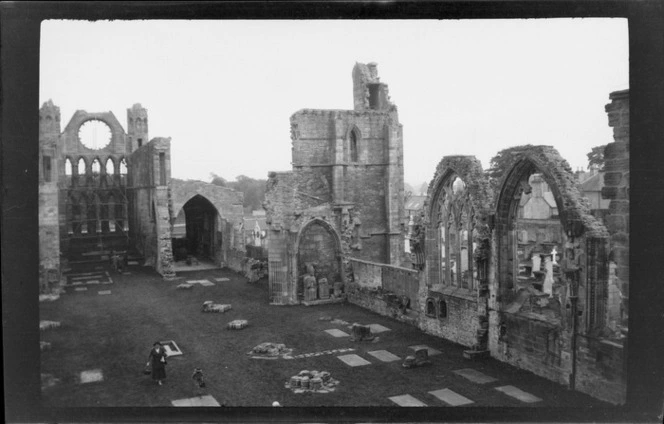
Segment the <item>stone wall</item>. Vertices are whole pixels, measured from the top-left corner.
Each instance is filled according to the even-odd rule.
[[[200,181],[171,179],[171,188],[172,206],[170,212],[171,226],[185,204],[195,196],[201,196],[208,200],[217,211],[216,228],[217,237],[221,240],[220,248],[215,250],[215,263],[222,267],[227,266],[232,269],[239,272],[243,267],[235,260],[237,255],[230,251],[237,251],[240,256],[245,257],[245,248],[243,236],[240,232],[240,224],[242,223],[244,194],[231,189]]]
[[[58,185],[60,156],[58,145],[60,130],[60,109],[50,101],[44,104],[39,112],[39,141],[40,145],[39,154],[39,219],[38,223],[39,233],[40,292],[45,293],[57,288],[60,278],[61,269],[60,246],[60,212],[59,189]]]
[[[421,318],[419,326],[424,331],[477,350],[487,350],[487,328],[488,316],[486,295],[489,282],[488,269],[490,232],[488,220],[493,204],[493,194],[487,177],[482,170],[481,164],[474,156],[445,156],[438,165],[429,186],[423,210],[422,230],[425,235],[426,270],[423,274],[419,295]],[[466,259],[469,264],[468,281],[464,287],[460,282],[451,283],[445,269],[452,264],[442,264],[442,251],[450,251],[451,247],[446,245],[439,235],[440,226],[456,225],[469,231],[471,241],[475,247],[475,251],[459,252],[471,256]],[[452,200],[453,194],[450,190],[457,177],[465,184],[463,191]],[[453,210],[462,209],[468,210],[465,217],[452,213],[452,209],[448,209],[445,199],[454,203]],[[435,306],[432,311],[428,304]]]
[[[170,138],[155,138],[135,151],[128,157],[129,183],[132,202],[130,232],[138,250],[144,255],[146,264],[153,266],[157,272],[168,278],[174,276],[173,267],[173,258],[171,244],[171,194],[169,186],[170,178]],[[161,169],[164,164],[165,170]]]
[[[304,269],[298,258],[301,252],[298,247],[301,242],[300,232],[312,221],[325,223],[326,230],[334,240],[336,261],[340,262],[339,280],[343,282],[349,273],[348,257],[383,263],[400,264],[403,257],[403,171],[402,132],[396,109],[387,96],[387,85],[379,83],[375,65],[356,64],[353,73],[354,110],[318,110],[304,109],[291,116],[291,135],[293,155],[293,172],[270,173],[264,206],[267,212],[271,297],[271,304],[291,304],[299,302],[299,280]]]
[[[605,109],[608,114],[609,126],[613,127],[614,141],[606,146],[604,153],[605,164],[604,185],[601,195],[603,199],[610,199],[608,216],[604,219],[611,236],[611,249],[609,259],[612,265],[609,286],[609,306],[607,310],[609,325],[616,331],[627,331],[629,287],[629,177],[630,173],[629,164],[629,90],[615,92],[610,94],[611,103],[607,104]]]
[[[420,284],[420,273],[415,270],[384,264],[365,261],[357,259],[349,259],[352,270],[353,280],[346,283],[346,298],[349,302],[382,315],[387,316],[415,325],[420,314],[420,306],[418,296]],[[409,304],[405,314],[400,307],[403,303],[404,298],[408,298]]]
[[[606,312],[609,289],[609,269],[608,252],[610,236],[609,231],[591,215],[587,201],[581,197],[576,182],[569,166],[552,147],[544,146],[525,146],[513,149],[496,203],[495,227],[493,231],[493,259],[491,267],[494,271],[489,302],[489,348],[493,357],[549,379],[611,402],[618,403],[624,401],[624,379],[621,365],[612,372],[601,371],[609,364],[615,366],[622,363],[622,349],[612,347],[621,345],[620,337],[610,330]],[[563,234],[560,270],[561,282],[554,284],[553,292],[541,303],[541,293],[518,286],[513,263],[512,243],[517,239],[513,202],[520,198],[521,191],[526,190],[523,181],[532,173],[540,173],[551,189],[558,207]]]

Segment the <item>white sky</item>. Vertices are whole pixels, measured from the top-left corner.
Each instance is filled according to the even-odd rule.
[[[417,188],[432,178],[437,164],[444,155],[473,154],[488,168],[490,158],[503,148],[525,144],[554,145],[574,169],[587,166],[586,154],[592,147],[613,141],[604,108],[610,92],[628,88],[628,42],[627,19],[548,19],[544,20],[452,20],[199,21],[47,21],[42,24],[39,107],[50,98],[61,110],[62,130],[78,108],[89,112],[112,111],[126,130],[126,109],[139,102],[148,109],[149,137],[172,137],[172,177],[209,180],[211,171],[231,181],[240,174],[265,179],[269,171],[291,170],[290,116],[301,108],[353,109],[351,72],[355,62],[377,62],[380,80],[389,85],[391,100],[397,105],[404,135],[404,180]]]

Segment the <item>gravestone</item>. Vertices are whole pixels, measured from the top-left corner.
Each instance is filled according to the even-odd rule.
[[[322,277],[324,278],[319,279],[318,282],[318,297],[321,299],[329,299],[330,295],[330,289],[329,284],[327,278]]]
[[[374,340],[375,336],[371,333],[371,327],[362,325],[356,323],[351,326],[351,340],[356,341],[370,341]]]
[[[305,301],[313,301],[317,299],[317,283],[315,277],[311,275],[305,275],[303,281],[304,279],[304,284],[305,290],[304,294],[305,298]]]
[[[333,288],[333,293],[334,297],[341,297],[343,293],[343,283],[339,281],[338,281],[334,283]]]

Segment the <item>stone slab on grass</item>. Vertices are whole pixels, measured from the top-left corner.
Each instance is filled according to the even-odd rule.
[[[83,384],[95,382],[103,381],[103,374],[101,369],[94,369],[92,370],[87,370],[80,373],[80,383]]]
[[[98,295],[109,295],[111,294],[111,290],[101,290],[103,291],[98,291]]]
[[[347,337],[351,336],[347,333],[341,330],[337,329],[330,329],[326,330],[323,330],[327,333],[333,336],[334,337],[340,338],[343,337]]]
[[[470,368],[462,369],[454,371],[453,372],[475,383],[480,384],[485,384],[497,381],[497,379],[489,376],[481,372]]]
[[[94,285],[96,284],[100,284],[100,281],[98,280],[90,280],[86,281],[86,284]]]
[[[167,340],[169,341],[160,341],[160,342],[164,348],[168,357],[183,355],[183,353],[175,341],[171,340]]]
[[[421,401],[412,396],[408,394],[397,396],[389,397],[390,400],[400,406],[405,407],[426,407],[427,405]]]
[[[432,395],[451,406],[457,406],[470,404],[475,402],[449,389],[446,388],[438,390],[429,392]]]
[[[415,345],[413,346],[409,346],[409,348],[415,351],[416,351],[420,349],[427,349],[428,351],[428,355],[429,357],[439,355],[443,352],[437,350],[426,345]]]
[[[219,282],[223,282],[230,281],[230,279],[225,277],[220,277],[222,278],[214,278],[215,281]]]
[[[370,355],[378,359],[383,362],[391,362],[400,360],[401,358],[393,354],[386,350],[376,350],[378,351],[374,351],[366,352]]]
[[[542,399],[537,397],[518,388],[514,386],[509,385],[505,386],[497,387],[494,389],[500,391],[507,395],[525,403],[534,403],[542,401]]]
[[[203,286],[214,286],[215,284],[206,279],[202,279],[204,280],[187,280],[186,283],[191,284],[199,284]]]
[[[209,395],[205,395],[207,396],[202,396],[190,398],[175,400],[171,402],[173,406],[180,407],[199,407],[214,406],[218,407],[221,406],[216,400],[215,398]]]
[[[390,329],[379,324],[369,324],[368,327],[370,327],[373,334],[378,334],[386,331],[390,331]]]
[[[372,363],[355,354],[351,354],[347,355],[344,355],[336,357],[348,365],[352,367],[369,365]]]
[[[90,275],[86,274],[78,274],[72,275],[68,278],[73,281],[86,280],[98,280],[104,277],[104,273],[97,273],[99,274],[94,274]]]
[[[58,321],[42,320],[38,323],[41,331],[47,330],[52,328],[56,328],[60,327],[61,323]]]
[[[127,265],[139,265],[139,262],[137,261],[129,261],[128,260]]]
[[[74,290],[78,292],[86,291],[89,289],[86,287],[76,287]]]

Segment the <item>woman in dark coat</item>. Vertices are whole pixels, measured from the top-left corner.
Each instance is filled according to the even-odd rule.
[[[151,375],[153,380],[157,381],[158,385],[162,385],[162,380],[166,378],[166,374],[165,370],[166,360],[167,355],[165,350],[163,346],[159,342],[155,342],[151,351],[149,358],[148,365],[151,365],[152,371]]]

